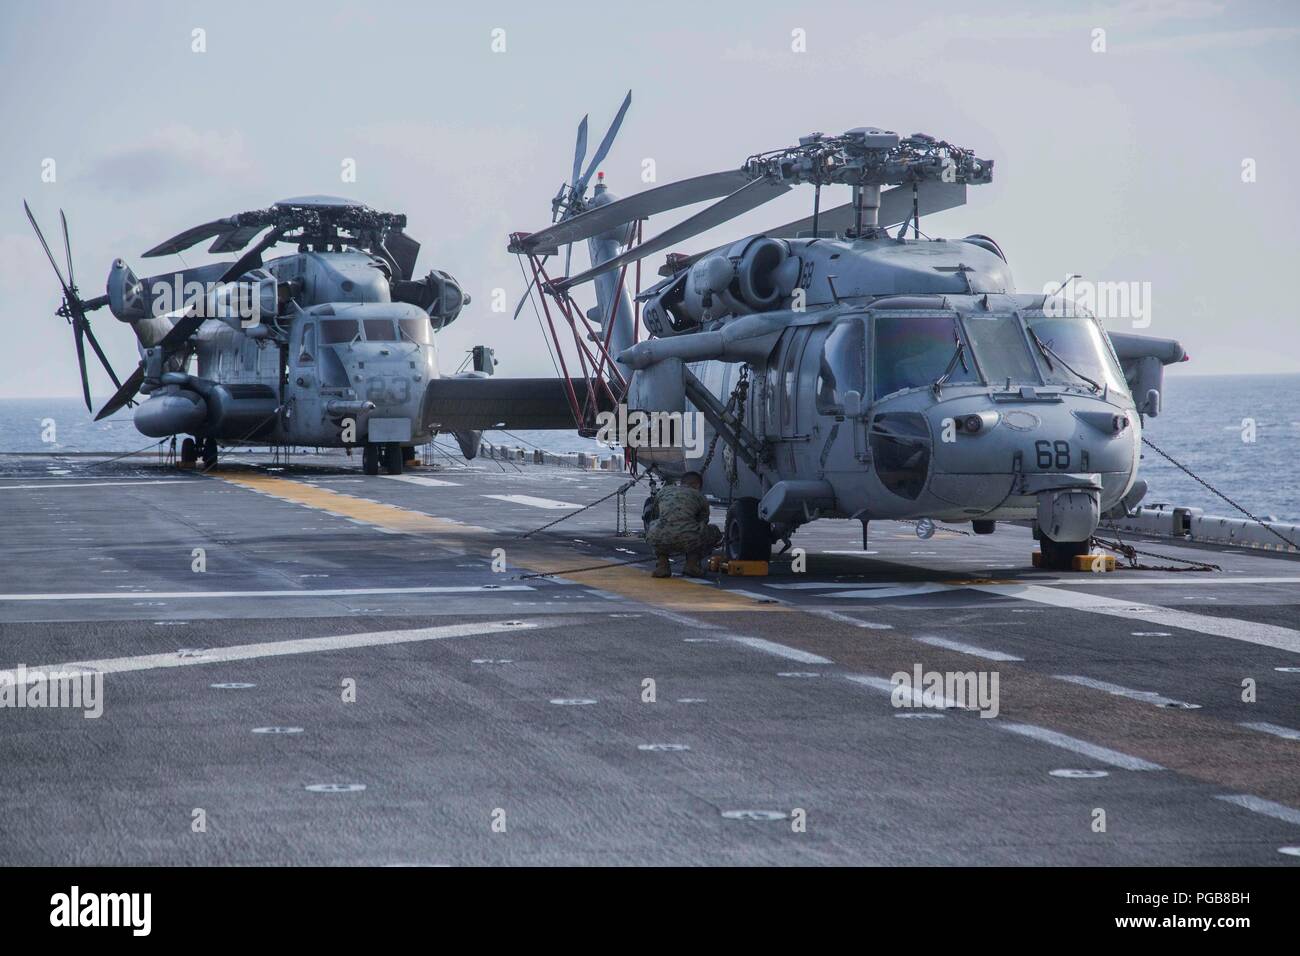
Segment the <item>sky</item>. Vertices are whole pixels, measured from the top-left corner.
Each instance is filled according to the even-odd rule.
[[[968,205],[925,219],[921,229],[931,236],[991,235],[1007,253],[1018,290],[1033,293],[1069,274],[1150,289],[1145,334],[1179,338],[1194,360],[1178,374],[1300,372],[1300,325],[1288,286],[1300,260],[1299,186],[1291,163],[1300,152],[1300,7],[1291,2],[982,2],[655,3],[651,9],[610,3],[339,3],[332,0],[200,3],[49,1],[0,4],[0,320],[5,359],[0,398],[68,396],[79,392],[71,329],[55,315],[59,287],[21,211],[25,197],[57,250],[59,208],[69,218],[75,271],[84,297],[100,295],[113,258],[122,257],[141,275],[182,267],[179,257],[143,260],[140,252],[192,225],[303,193],[341,194],[410,217],[407,232],[423,244],[417,272],[441,268],[457,277],[474,301],[438,339],[442,371],[454,371],[473,344],[494,346],[503,376],[551,374],[545,339],[530,308],[510,318],[525,283],[505,238],[549,224],[549,201],[570,171],[577,122],[589,112],[593,150],[629,88],[634,102],[602,171],[615,194],[639,192],[648,159],[658,183],[738,166],[751,154],[797,142],[801,135],[867,126],[937,135],[995,161],[994,183],[970,188]],[[675,251],[694,252],[810,213],[811,190],[803,187]],[[91,316],[94,329],[123,379],[137,364],[134,334],[104,309]],[[113,389],[96,364],[90,382],[98,405]],[[695,209],[653,218],[646,235],[658,232]],[[183,257],[190,266],[213,260],[200,244]],[[1131,331],[1133,321],[1119,317],[1107,327]],[[356,182],[341,181],[350,159]]]

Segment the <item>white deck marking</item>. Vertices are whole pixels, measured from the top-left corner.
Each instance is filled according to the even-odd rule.
[[[134,487],[146,485],[181,484],[189,484],[193,481],[189,479],[166,479],[162,480],[122,480],[95,482],[65,483],[37,485],[0,485],[0,490],[10,490],[33,489],[47,490],[56,489],[115,486]]]
[[[550,510],[573,509],[581,508],[582,505],[525,495],[508,494],[506,495],[483,495],[483,497]]]
[[[424,628],[340,635],[203,649],[199,655],[173,653],[49,664],[26,668],[26,682],[36,681],[41,673],[79,669],[103,673],[115,673],[229,662],[299,654],[438,640],[535,629],[556,626],[551,623],[515,622],[485,622]],[[15,670],[1,670],[0,681],[17,683],[18,675]]]
[[[1294,824],[1300,825],[1300,811],[1281,804],[1251,795],[1240,794],[1216,795],[1216,799],[1236,805],[1248,810]]]
[[[382,475],[378,477],[430,487],[453,487],[460,486],[460,482],[453,482],[420,476],[404,475]]]
[[[1024,658],[998,651],[986,649],[940,637],[928,636],[914,638],[921,643],[954,651],[971,656],[982,658],[987,660],[1009,662],[1023,661]]]
[[[1199,709],[1200,705],[1195,705],[1176,699],[1165,697],[1155,692],[1135,690],[1111,683],[1077,675],[1054,675],[1055,679],[1094,689],[1101,690],[1109,694],[1164,707],[1178,707]]]
[[[1242,722],[1239,726],[1287,739],[1300,741],[1300,731],[1267,722]]]
[[[848,680],[892,695],[899,686],[889,679],[867,675],[845,675]],[[909,682],[904,692],[911,697],[913,707],[919,708],[936,709],[932,707],[927,707],[923,689],[914,687]],[[943,694],[942,698],[943,708],[950,709],[972,709],[961,704]]]
[[[745,646],[773,655],[807,664],[833,664],[834,662],[826,658],[798,649],[760,638],[747,636],[733,636],[729,639]]]
[[[854,598],[877,599],[917,596],[932,593],[951,590],[952,586],[939,583],[925,583],[921,584],[910,584],[890,585],[849,590],[827,594],[826,597],[837,599]]]
[[[862,589],[865,585],[861,582],[853,583],[831,582],[799,582],[795,583],[765,583],[764,587],[776,589],[791,590],[823,590],[846,589]]]
[[[49,593],[0,593],[0,602],[13,601],[53,601],[115,599],[124,597],[166,599],[201,598],[290,597],[330,597],[384,594],[420,594],[469,593],[487,591],[531,591],[536,589],[527,585],[500,585],[496,586],[440,586],[395,588],[256,590],[155,592],[137,591],[126,594],[111,592]]]
[[[1223,618],[1166,608],[1162,606],[1132,602],[1061,588],[1013,584],[972,584],[963,586],[982,592],[1050,605],[1131,619],[1165,627],[1176,627],[1300,654],[1300,632],[1279,626],[1231,618]]]
[[[1044,742],[1118,768],[1139,771],[1156,771],[1165,769],[1160,765],[1117,751],[1081,740],[1035,725],[1008,723],[1000,721],[990,721],[993,725],[1003,730]]]

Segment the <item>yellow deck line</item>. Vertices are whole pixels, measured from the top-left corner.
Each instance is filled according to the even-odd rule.
[[[584,555],[565,547],[536,540],[521,540],[508,533],[453,521],[392,505],[374,502],[313,485],[253,472],[211,472],[209,476],[258,492],[307,507],[353,519],[391,531],[434,538],[439,545],[489,556],[493,548],[504,547],[511,568],[546,573],[559,572],[584,565]],[[562,576],[630,599],[666,609],[700,612],[724,612],[747,611],[782,612],[790,609],[780,604],[765,604],[754,599],[679,578],[655,580],[646,569],[627,566],[567,573]],[[599,559],[587,558],[592,563],[600,563]]]

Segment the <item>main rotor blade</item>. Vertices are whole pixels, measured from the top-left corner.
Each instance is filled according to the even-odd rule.
[[[575,145],[575,150],[572,168],[572,172],[569,183],[576,192],[581,171],[582,162],[586,155],[588,128],[588,116],[584,115],[578,127]]]
[[[918,183],[918,203],[922,217],[965,204],[966,199],[966,185],[961,183],[926,182]],[[903,222],[910,217],[912,210],[912,185],[901,185],[882,192],[877,223],[883,227],[892,226]],[[819,232],[842,233],[855,225],[854,203],[851,202],[819,212],[817,227]],[[762,232],[761,235],[773,238],[796,238],[802,233],[811,233],[814,217],[808,216]],[[718,247],[693,255],[678,263],[677,271],[688,268],[700,259],[722,247]],[[659,274],[670,275],[675,273],[665,267]]]
[[[743,170],[729,170],[699,176],[653,188],[629,197],[592,209],[525,237],[518,245],[523,252],[557,249],[561,245],[583,240],[628,222],[702,201],[731,195],[752,180]]]
[[[414,279],[415,266],[421,246],[419,242],[411,238],[402,231],[398,230],[389,234],[385,244],[403,273],[400,278],[409,279]]]
[[[223,254],[243,249],[259,232],[266,228],[266,223],[248,226],[241,226],[221,233],[207,251],[216,254]]]
[[[605,159],[620,128],[623,120],[631,104],[631,90],[629,90],[616,116],[579,182],[574,185],[579,196],[583,195],[591,177],[600,163]]]
[[[83,332],[84,328],[83,324],[84,320],[78,316],[74,316],[72,323],[75,343],[84,398],[88,411],[93,410],[93,406],[89,389],[87,369],[86,365]]]
[[[780,196],[792,188],[790,183],[760,177],[750,182],[713,205],[653,238],[631,248],[624,253],[578,275],[555,284],[562,290],[587,281],[596,276],[674,245],[726,222]]]
[[[143,257],[155,257],[185,250],[202,241],[228,232],[237,227],[228,217],[199,225],[184,231],[143,253]]]
[[[120,388],[121,384],[115,372],[93,333],[89,321],[85,318],[83,313],[82,321],[86,337],[115,386]]]
[[[143,383],[144,379],[144,363],[140,362],[136,369],[121,386],[95,417],[94,421],[99,421],[113,414],[132,400]]]
[[[73,263],[70,248],[70,244],[69,231],[66,218],[64,211],[60,208],[60,215],[68,272],[69,286],[76,287]]]
[[[70,290],[67,282],[64,278],[63,274],[51,252],[50,248],[25,199],[23,203],[26,214],[59,280],[65,296],[69,294]]]

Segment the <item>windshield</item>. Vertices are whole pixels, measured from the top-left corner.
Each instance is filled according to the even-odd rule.
[[[1083,317],[1056,317],[1042,315],[1027,317],[1027,325],[1045,347],[1046,354],[1039,356],[1047,383],[1087,387],[1081,375],[1122,394],[1127,394],[1126,383],[1113,357],[1103,331],[1094,319]]]
[[[944,384],[974,383],[978,381],[974,366],[965,350],[958,348],[962,341],[953,315],[892,316],[882,315],[875,318],[874,379],[874,396],[878,398],[906,389],[931,386],[942,377]]]
[[[1022,328],[1016,316],[1008,314],[968,314],[963,316],[963,322],[974,351],[976,360],[988,383],[995,386],[1000,385],[1042,384]]]
[[[841,321],[834,326],[825,341],[820,361],[816,403],[818,411],[824,414],[844,414],[843,402],[846,391],[857,391],[861,397],[864,390],[866,347],[865,327],[862,318],[854,316]]]

